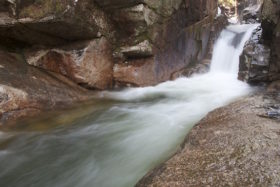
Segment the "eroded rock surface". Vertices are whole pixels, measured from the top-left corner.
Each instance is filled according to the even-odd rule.
[[[269,46],[263,43],[263,41],[261,38],[262,34],[262,30],[259,26],[254,32],[249,40],[246,44],[243,51],[242,55],[240,56],[239,73],[239,79],[253,84],[255,83],[268,82],[270,79],[270,74],[269,70],[270,66],[270,60],[271,50]]]
[[[88,88],[107,89],[112,88],[113,82],[113,66],[114,64],[112,54],[112,50],[109,42],[104,38],[96,39],[91,41],[77,42],[70,45],[64,46],[59,48],[47,49],[30,49],[25,51],[25,57],[28,64],[61,74],[69,78],[78,84]]]
[[[0,51],[0,125],[7,122],[11,122],[21,117],[34,115],[44,110],[50,110],[54,108],[61,108],[68,107],[79,101],[85,100],[90,98],[90,95],[88,91],[78,86],[61,75],[45,71],[41,71],[40,69],[30,66],[24,62],[23,56],[17,54]]]
[[[173,78],[174,74],[198,63],[205,58],[209,52],[211,42],[227,23],[225,18],[214,19],[217,12],[217,0],[202,0],[198,1],[188,0],[164,0],[160,1],[142,0],[120,0],[116,1],[64,0],[55,1],[51,0],[35,1],[5,1],[1,4],[0,15],[0,36],[2,45],[10,47],[24,47],[29,52],[26,61],[37,59],[32,65],[59,73],[88,88],[99,89],[111,88],[113,84],[117,86],[145,86],[154,85]],[[106,60],[102,60],[96,52],[85,49],[87,56],[97,56],[80,65],[80,58],[75,57],[80,48],[73,44],[83,40],[91,40],[93,44],[106,39],[106,46],[112,51],[101,53]],[[102,70],[103,61],[114,61],[114,68]],[[71,46],[71,51],[65,50],[65,46]],[[38,52],[40,48],[46,52]],[[42,56],[38,59],[38,54]]]
[[[180,150],[169,160],[146,175],[136,186],[171,186],[253,186],[280,186],[280,170],[279,166],[280,162],[280,151],[279,147],[280,133],[279,119],[274,111],[279,111],[280,98],[278,92],[270,93],[260,94],[242,99],[225,107],[216,110],[212,112],[191,130]]]
[[[163,0],[159,1],[149,0],[44,0],[37,1],[32,0],[2,0],[0,4],[0,45],[9,50],[24,54],[24,59],[18,60],[24,64],[19,66],[12,71],[18,71],[18,75],[9,74],[9,79],[5,78],[5,84],[10,84],[9,92],[15,95],[10,102],[19,102],[15,106],[2,112],[10,111],[16,108],[25,108],[26,103],[32,103],[34,99],[36,105],[43,106],[45,102],[56,103],[55,98],[59,99],[65,91],[65,98],[72,102],[74,95],[79,100],[79,92],[73,92],[71,87],[62,88],[64,84],[58,85],[61,80],[69,82],[73,81],[77,87],[82,86],[89,89],[110,89],[115,87],[136,86],[150,86],[182,76],[187,76],[193,73],[206,71],[208,64],[197,65],[201,62],[210,62],[212,46],[219,33],[227,23],[226,18],[222,16],[216,17],[217,11],[217,0]],[[20,68],[28,69],[32,68],[23,63],[26,62],[40,69],[33,68],[39,74],[46,71],[48,75],[62,75],[57,84],[59,90],[53,90],[56,86],[43,87],[43,84],[36,83],[37,87],[43,93],[32,95],[31,91],[23,95],[22,89],[13,84],[20,76],[25,84],[24,80],[31,80],[32,75],[24,73]],[[53,80],[47,77],[46,85],[53,85]],[[6,73],[1,73],[0,76],[7,77]],[[27,99],[31,94],[33,100]],[[7,63],[4,59],[0,63]],[[47,95],[50,94],[48,102]],[[37,81],[41,81],[40,77]]]
[[[23,45],[39,45],[53,46],[67,43],[78,40],[90,39],[95,38],[101,35],[105,35],[110,38],[114,32],[114,25],[104,12],[97,7],[91,0],[81,0],[77,1],[73,0],[55,0],[29,1],[25,0],[21,1],[13,1],[3,0],[7,3],[1,6],[2,10],[0,13],[0,36],[2,45],[7,45],[16,46],[20,44]]]
[[[280,53],[279,49],[280,45],[280,1],[274,1],[268,0],[263,2],[263,5],[260,13],[261,23],[261,28],[258,28],[250,39],[245,46],[243,53],[240,58],[240,66],[239,79],[244,80],[250,83],[270,82],[280,79]]]
[[[170,41],[164,48],[154,48],[154,56],[146,58],[136,59],[135,58],[127,59],[123,62],[117,63],[114,67],[114,78],[118,86],[123,84],[128,85],[143,86],[154,85],[164,81],[172,79],[185,74],[179,73],[198,64],[205,59],[211,59],[211,55],[213,42],[218,36],[223,27],[227,24],[225,17],[218,18],[213,22],[210,21],[211,17],[207,17],[199,22],[186,28],[178,34],[178,38]]]

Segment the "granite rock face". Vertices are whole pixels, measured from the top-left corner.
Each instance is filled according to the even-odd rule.
[[[79,102],[90,98],[90,93],[86,90],[78,86],[63,76],[58,74],[40,70],[40,69],[30,66],[24,62],[24,59],[21,55],[0,51],[1,60],[0,61],[0,125],[13,121],[16,119],[26,116],[31,116],[39,113],[45,110],[50,110],[54,108],[61,108],[68,107],[79,101]]]
[[[240,3],[239,7],[239,13],[241,21],[247,23],[255,23],[260,21],[261,11],[263,3],[263,0],[248,0],[246,1],[241,1],[244,3]]]
[[[269,73],[270,65],[270,55],[271,51],[268,45],[264,44],[261,39],[262,35],[262,31],[261,27],[260,27],[255,30],[250,39],[246,44],[243,51],[242,55],[240,56],[239,73],[239,79],[253,84],[262,82],[266,82],[270,80],[270,71]]]
[[[280,79],[280,53],[279,49],[280,45],[280,1],[266,0],[263,4],[261,11],[261,28],[255,31],[255,32],[251,38],[245,46],[243,53],[240,58],[240,69],[239,78],[246,81],[250,83],[269,82],[275,81]]]
[[[26,60],[31,64],[41,68],[59,73],[90,89],[106,89],[114,87],[131,85],[138,86],[154,85],[173,78],[173,74],[201,61],[208,55],[210,42],[213,38],[215,33],[219,33],[226,23],[225,19],[215,19],[217,8],[217,0],[164,0],[160,1],[144,0],[120,0],[116,1],[108,0],[101,1],[79,0],[61,0],[57,1],[51,0],[36,1],[32,0],[12,1],[5,0],[0,6],[0,34],[1,44],[13,48],[22,48],[28,52]],[[96,51],[85,49],[87,56],[93,56],[80,66],[80,60],[77,56],[77,52],[82,50],[75,44],[84,42],[84,40],[90,40],[92,44],[106,39],[106,52],[97,54]],[[102,68],[106,60],[106,67]],[[66,45],[69,50],[64,50]],[[103,61],[100,56],[105,57]]]
[[[138,182],[137,187],[150,187],[154,186],[161,187],[210,186],[280,186],[280,170],[278,166],[280,163],[279,143],[280,139],[279,112],[279,94],[276,92],[272,93],[260,93],[254,96],[244,98],[225,107],[216,110],[210,113],[190,131],[181,147],[174,156],[164,163],[147,174],[143,179]]]
[[[164,23],[156,22],[148,27],[147,34],[143,35],[144,39],[148,41],[151,44],[153,53],[150,57],[139,58],[139,55],[131,56],[127,58],[120,58],[114,67],[114,79],[117,86],[129,85],[142,86],[154,85],[173,78],[175,74],[196,64],[206,58],[211,48],[211,42],[220,32],[227,23],[225,17],[214,19],[216,14],[217,2],[213,1],[185,1],[173,15],[167,20],[163,15],[153,20],[163,20]],[[135,46],[130,48],[134,48],[139,45],[140,44],[136,44]],[[127,55],[119,54],[118,56],[127,56]],[[140,49],[138,53],[142,52]]]
[[[280,1],[278,0],[265,0],[264,3],[262,10],[262,17],[261,17],[263,32],[263,38],[268,45],[269,45],[271,49],[270,70],[269,68],[270,76],[270,80],[279,80],[280,78]]]
[[[77,1],[71,0],[50,0],[36,1],[32,0],[12,1],[4,0],[6,6],[2,5],[2,10],[0,13],[0,32],[1,44],[4,45],[18,46],[20,44],[24,46],[39,45],[53,46],[67,43],[78,40],[92,39],[102,35],[112,36],[114,32],[113,25],[105,13],[89,0],[81,0]]]
[[[0,5],[0,48],[6,50],[2,56],[9,56],[11,51],[23,55],[24,59],[20,59],[15,63],[22,63],[22,65],[11,67],[17,74],[11,73],[5,83],[10,85],[9,93],[15,92],[15,97],[10,97],[12,102],[18,102],[15,108],[7,108],[1,112],[7,116],[10,111],[17,110],[35,102],[38,110],[42,110],[45,102],[47,107],[56,106],[55,98],[70,101],[79,100],[79,92],[72,91],[72,86],[68,87],[62,84],[66,81],[76,85],[76,89],[83,89],[78,86],[90,89],[100,90],[131,86],[150,86],[182,76],[187,76],[196,71],[204,72],[208,65],[197,65],[201,62],[210,62],[212,46],[219,33],[227,23],[226,18],[222,16],[216,17],[218,4],[217,0],[164,0],[158,1],[148,0],[28,0],[1,0]],[[30,91],[24,96],[17,91],[23,89],[14,85],[14,79],[19,81],[19,76],[23,81],[23,85],[33,81],[32,76],[19,69],[33,69],[39,75],[46,73],[59,78],[62,83],[57,89],[53,90],[52,86],[45,86],[36,82],[37,90],[29,84],[30,90],[35,89],[34,94]],[[53,79],[44,79],[47,85],[52,85]],[[46,93],[36,94],[38,90],[46,90]],[[8,77],[3,71],[0,75],[2,77]],[[8,63],[5,59],[0,63]],[[27,99],[31,94],[32,100]],[[44,80],[38,77],[37,81]]]
[[[35,66],[64,75],[78,84],[88,88],[104,89],[108,89],[112,88],[113,80],[112,74],[113,68],[113,60],[111,47],[109,42],[103,37],[103,38],[88,41],[73,43],[69,45],[58,48],[48,49],[35,50],[31,49],[25,51],[25,57],[28,64]]]

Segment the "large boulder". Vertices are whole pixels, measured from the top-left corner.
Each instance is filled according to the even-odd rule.
[[[79,101],[85,100],[90,98],[90,92],[84,89],[60,75],[46,71],[42,71],[25,63],[23,57],[18,54],[0,51],[0,121],[0,125],[9,122],[10,123],[16,119],[26,116],[31,116],[45,110],[50,110],[54,108],[61,108],[68,107]]]
[[[78,84],[88,88],[104,89],[108,89],[112,88],[113,82],[113,60],[111,46],[105,37],[101,37],[103,38],[88,41],[73,43],[69,45],[58,48],[48,49],[38,49],[40,50],[32,49],[26,50],[24,54],[27,62],[32,65],[51,71],[61,74],[69,78]]]
[[[262,30],[259,26],[254,32],[249,40],[246,44],[244,48],[243,52],[240,57],[239,72],[239,79],[253,84],[256,83],[265,82],[269,81],[269,76],[270,76],[269,72],[270,62],[270,53],[271,51],[268,45],[264,44],[261,39],[262,31]]]
[[[96,38],[102,35],[105,35],[110,38],[113,36],[114,32],[113,25],[107,15],[90,0],[81,0],[77,1],[71,0],[44,0],[40,1],[28,0],[17,1],[7,0],[3,1],[7,3],[0,4],[0,36],[2,45],[7,45],[16,46],[20,43],[27,45],[34,45],[38,44],[51,46],[64,44],[72,41]]]

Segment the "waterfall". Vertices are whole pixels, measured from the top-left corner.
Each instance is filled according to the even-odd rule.
[[[245,42],[250,36],[256,25],[228,26],[222,33],[215,45],[211,69],[209,73],[194,76],[190,78],[180,78],[174,81],[169,81],[153,87],[139,88],[132,88],[115,92],[100,92],[96,98],[98,102],[90,108],[80,107],[76,112],[83,111],[73,122],[65,124],[62,119],[70,117],[71,113],[65,113],[61,116],[53,116],[46,122],[58,127],[45,132],[31,131],[0,135],[0,186],[20,186],[24,187],[31,186],[47,187],[52,186],[66,187],[70,186],[81,187],[128,187],[132,186],[151,169],[174,154],[180,144],[190,129],[209,112],[250,93],[251,89],[246,83],[241,82],[236,79],[239,57]]]
[[[250,24],[246,25],[232,25],[223,30],[220,36],[215,45],[211,64],[211,68],[210,72],[220,72],[231,73],[236,75],[238,74],[239,64],[239,58],[243,50],[245,44],[251,36],[253,31],[260,25],[258,24]]]

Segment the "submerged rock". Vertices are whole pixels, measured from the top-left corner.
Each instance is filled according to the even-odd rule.
[[[216,110],[212,112],[191,130],[184,142],[180,150],[170,159],[149,173],[136,185],[137,187],[144,186],[208,186],[280,186],[279,150],[280,132],[279,121],[270,119],[262,116],[267,113],[271,113],[266,109],[271,103],[280,102],[272,97],[265,94],[248,97],[222,108]]]

